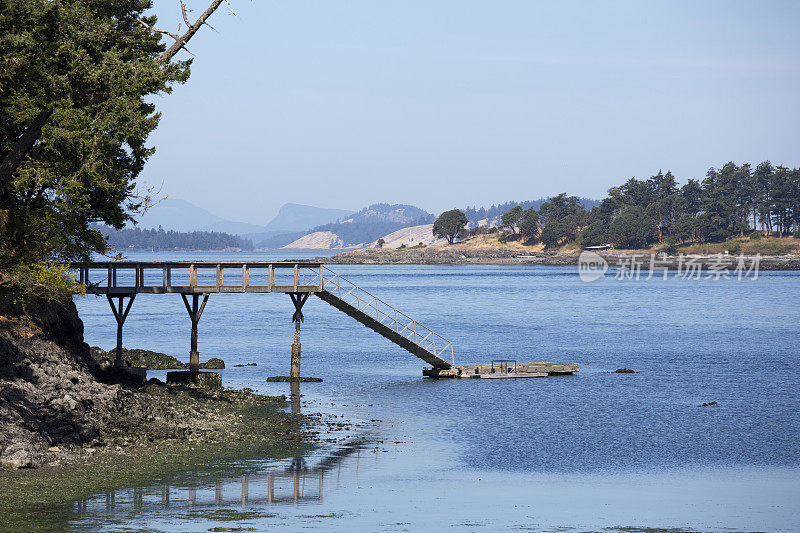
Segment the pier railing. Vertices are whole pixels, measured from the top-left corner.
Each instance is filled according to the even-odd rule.
[[[320,283],[322,264],[314,262],[253,262],[249,263],[233,262],[141,262],[116,261],[110,262],[80,263],[72,265],[72,269],[77,271],[79,282],[87,286],[87,292],[100,294],[169,293],[196,294],[245,292],[250,293],[283,292],[314,292],[323,289]]]

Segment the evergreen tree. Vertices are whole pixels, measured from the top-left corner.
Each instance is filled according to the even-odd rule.
[[[154,150],[145,142],[160,120],[152,97],[170,92],[173,85],[188,80],[190,61],[170,61],[203,23],[195,23],[169,48],[160,42],[161,32],[153,28],[156,18],[143,13],[152,6],[150,0],[87,0],[65,1],[37,0],[0,0],[0,119],[0,269],[47,260],[68,261],[87,258],[91,252],[104,252],[107,244],[99,231],[90,225],[97,221],[121,229],[144,204],[134,182]],[[216,2],[203,15],[206,19],[220,3]]]
[[[516,229],[518,225],[523,212],[523,208],[519,205],[516,205],[501,216],[501,222],[503,227],[508,228],[512,235],[516,233]]]
[[[467,225],[468,221],[464,213],[458,209],[454,209],[443,213],[435,221],[433,227],[433,234],[437,237],[446,239],[449,244],[453,244],[454,240],[464,234],[464,227]]]
[[[520,233],[526,241],[526,244],[534,244],[539,234],[539,213],[532,207],[530,207],[522,212],[518,224],[520,229]]]

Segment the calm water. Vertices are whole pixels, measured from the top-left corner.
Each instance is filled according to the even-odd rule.
[[[309,471],[298,479],[298,501],[287,461],[249,462],[247,499],[242,498],[242,481],[214,475],[223,465],[213,465],[205,472],[130,488],[75,504],[68,527],[74,530],[140,531],[207,531],[213,528],[356,530],[602,530],[629,526],[714,530],[800,530],[800,372],[798,368],[800,272],[761,273],[757,281],[619,281],[612,278],[582,284],[573,268],[465,266],[340,266],[332,268],[454,341],[457,363],[495,360],[576,362],[582,367],[578,376],[528,380],[422,380],[422,362],[318,299],[310,299],[304,310],[302,374],[326,378],[323,384],[303,384],[303,411],[338,415],[353,421],[379,420],[361,429],[359,447],[328,446],[301,459]],[[285,295],[212,294],[200,324],[200,359],[218,355],[226,360],[225,383],[273,394],[288,393],[287,385],[265,383],[266,376],[288,374],[292,304]],[[188,359],[189,321],[179,295],[141,295],[136,299],[125,327],[125,345],[160,351]],[[88,296],[78,301],[88,343],[110,349],[115,343],[114,321],[106,300]],[[288,254],[205,254],[207,259],[276,259]],[[274,501],[267,502],[267,474],[277,475]],[[635,368],[637,374],[612,374],[619,367]],[[258,363],[257,367],[233,368],[234,363]],[[189,489],[195,489],[195,505],[188,505]]]

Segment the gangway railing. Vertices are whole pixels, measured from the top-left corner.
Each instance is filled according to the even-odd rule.
[[[449,359],[455,366],[452,342],[386,302],[348,279],[323,265],[321,271],[323,279],[322,288],[362,312],[373,318],[380,323],[441,359]],[[311,279],[310,285],[314,284],[313,274],[310,275]]]

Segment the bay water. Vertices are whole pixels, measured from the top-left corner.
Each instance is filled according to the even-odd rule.
[[[301,383],[301,410],[359,424],[350,445],[326,444],[298,459],[249,461],[246,498],[242,480],[214,476],[218,465],[209,465],[202,475],[160,479],[145,487],[131,487],[76,503],[67,526],[72,531],[108,531],[313,530],[336,531],[630,531],[667,529],[697,531],[800,531],[800,305],[800,272],[766,272],[744,280],[615,279],[613,270],[597,282],[583,283],[574,267],[338,265],[331,268],[454,342],[456,363],[487,363],[494,359],[578,363],[578,375],[518,380],[428,380],[420,375],[425,363],[313,296],[305,305],[302,329],[302,375],[323,377],[324,383]],[[287,295],[274,294],[212,294],[199,325],[200,358],[222,357],[224,385],[289,396],[288,384],[266,382],[268,376],[288,374],[293,307]],[[190,321],[179,294],[137,296],[124,327],[124,346],[164,352],[188,361]],[[88,343],[110,349],[115,345],[115,323],[105,298],[89,296],[76,299]],[[312,258],[320,252],[130,254],[132,260],[253,261]],[[296,472],[298,461],[305,472],[298,488],[287,472]],[[277,481],[271,499],[267,480],[271,474]],[[623,366],[637,371],[631,375],[612,372]]]

